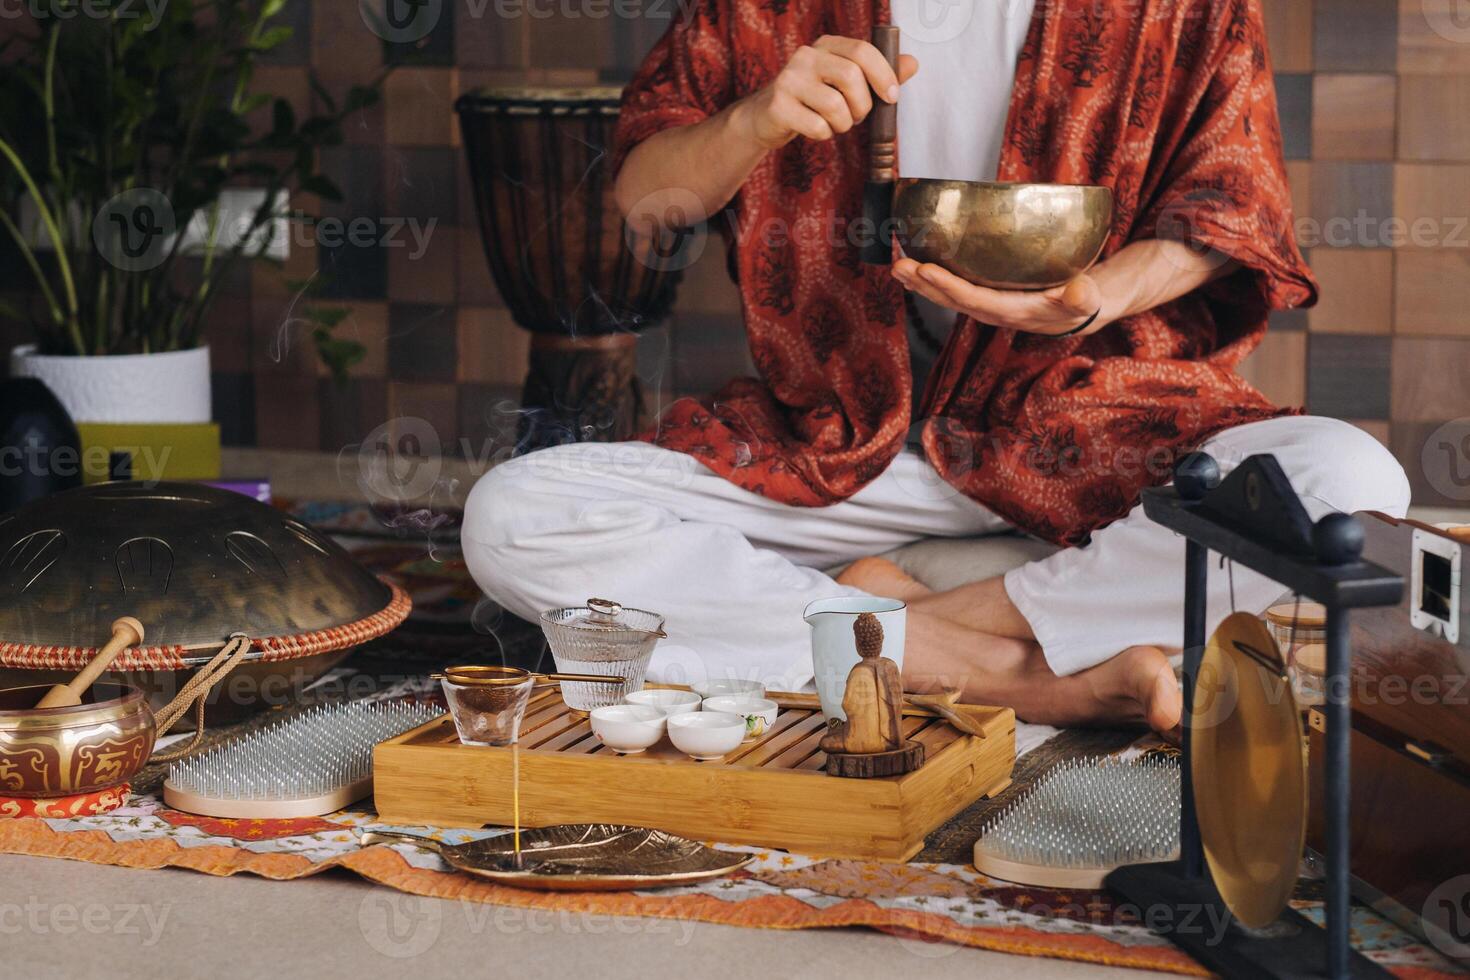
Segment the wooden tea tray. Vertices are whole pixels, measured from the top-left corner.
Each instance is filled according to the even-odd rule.
[[[761,738],[744,744],[718,762],[696,762],[674,749],[667,739],[640,755],[620,756],[600,744],[583,715],[567,708],[555,688],[532,697],[520,735],[521,813],[523,826],[538,827],[564,823],[620,823],[659,829],[700,840],[779,847],[806,854],[904,861],[922,849],[926,835],[971,803],[1008,786],[1015,757],[1013,711],[998,707],[958,706],[984,728],[986,738],[962,735],[947,722],[910,707],[903,718],[904,735],[925,745],[926,763],[904,776],[870,779],[840,778],[824,774],[825,755],[817,745],[826,728],[815,694],[768,694],[782,706],[775,725]],[[378,745],[374,755],[375,802],[381,820],[391,824],[472,827],[512,823],[512,749],[463,746],[447,716]]]

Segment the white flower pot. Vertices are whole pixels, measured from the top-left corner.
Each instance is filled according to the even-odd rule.
[[[62,356],[36,354],[34,345],[22,345],[11,350],[10,369],[11,376],[33,376],[45,382],[75,421],[94,423],[208,423],[211,419],[210,359],[208,346],[180,351],[138,355]]]

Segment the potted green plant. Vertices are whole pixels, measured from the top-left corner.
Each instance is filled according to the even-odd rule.
[[[313,114],[301,119],[288,100],[258,89],[254,72],[261,58],[291,38],[291,28],[279,22],[288,0],[196,0],[148,6],[129,0],[52,0],[45,15],[0,46],[0,222],[18,252],[35,296],[30,305],[0,307],[0,315],[27,322],[36,340],[11,352],[11,374],[42,377],[76,419],[104,422],[209,422],[209,349],[203,345],[203,329],[224,277],[239,261],[279,261],[293,220],[310,224],[312,217],[290,210],[293,196],[340,200],[338,188],[317,170],[319,149],[343,142],[342,121],[376,101],[381,78],[335,97],[313,76]],[[318,351],[338,375],[363,352],[357,343],[331,335],[341,312],[308,307],[305,315]]]

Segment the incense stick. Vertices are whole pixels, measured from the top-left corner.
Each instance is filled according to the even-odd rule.
[[[513,835],[514,861],[516,868],[520,869],[523,865],[521,849],[521,825],[519,801],[519,750],[518,742],[512,744],[513,790]]]

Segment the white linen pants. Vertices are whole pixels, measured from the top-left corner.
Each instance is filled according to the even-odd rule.
[[[475,485],[467,502],[462,538],[468,569],[489,598],[532,622],[540,611],[600,596],[666,615],[669,639],[660,643],[649,678],[684,684],[710,675],[758,678],[774,689],[798,689],[812,677],[808,631],[801,612],[814,599],[861,592],[839,584],[816,569],[887,551],[920,538],[974,536],[1007,530],[1006,522],[946,484],[922,456],[906,451],[877,479],[847,501],[821,508],[789,507],[738,488],[687,455],[640,443],[581,443],[538,451],[498,465]],[[1090,543],[1014,569],[1005,576],[1005,590],[1031,626],[1052,670],[1061,676],[1089,668],[1138,643],[1176,648],[1181,642],[1184,540],[1146,518],[1140,505],[1123,519],[1095,532]],[[1244,425],[1211,438],[1203,446],[1227,473],[1250,454],[1274,453],[1313,519],[1331,511],[1379,510],[1401,517],[1409,505],[1409,486],[1400,465],[1374,438],[1348,423],[1319,417],[1287,417]],[[1282,587],[1244,568],[1233,570],[1236,607],[1259,612],[1281,595]],[[1230,584],[1224,571],[1211,567],[1210,628],[1230,612]]]

